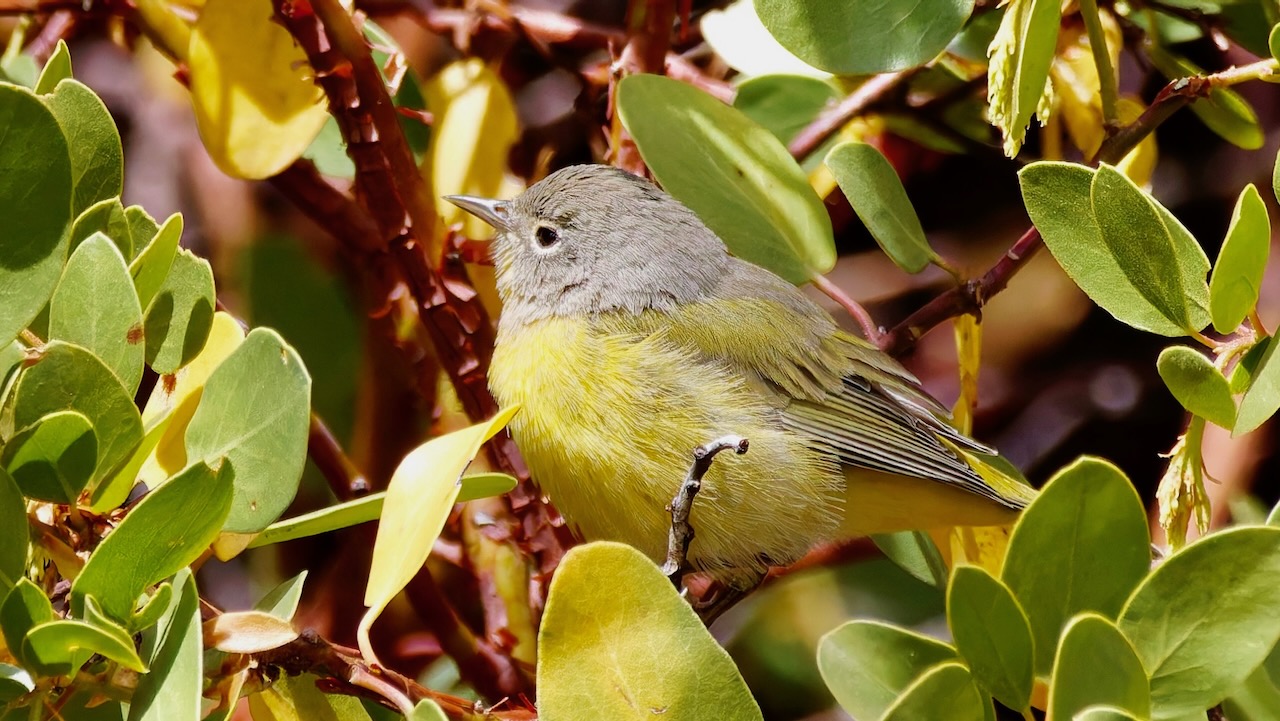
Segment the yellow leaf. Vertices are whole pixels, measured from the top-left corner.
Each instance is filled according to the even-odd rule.
[[[518,408],[514,406],[503,410],[489,420],[431,440],[409,453],[396,469],[388,486],[375,542],[364,602],[368,609],[357,630],[358,643],[366,660],[377,663],[368,635],[372,625],[385,607],[408,583],[424,564],[447,519],[460,490],[460,477],[484,443],[505,426]]]
[[[184,442],[186,428],[202,396],[204,384],[213,372],[244,340],[244,331],[236,320],[226,312],[216,312],[209,336],[202,351],[173,377],[172,386],[167,386],[168,381],[164,378],[154,388],[142,413],[144,428],[153,429],[160,423],[166,424],[155,448],[148,456],[136,477],[153,489],[160,483],[187,466],[187,460]]]
[[[957,318],[954,325],[960,381],[960,395],[953,410],[953,425],[963,433],[968,434],[972,433],[973,414],[978,402],[978,375],[980,367],[981,345],[982,338],[980,321],[976,315],[966,314]]]
[[[326,120],[327,110],[321,90],[313,83],[314,74],[304,53],[284,27],[274,19],[270,0],[208,0],[191,32],[187,55],[192,100],[200,135],[213,161],[226,173],[238,178],[259,179],[274,175],[296,160],[315,138]]]
[[[1061,115],[1068,134],[1087,159],[1092,160],[1100,147],[1105,135],[1099,77],[1087,33],[1083,27],[1076,25],[1063,29],[1059,41],[1059,53],[1055,58],[1050,72],[1058,103],[1057,110]],[[1099,12],[1112,69],[1118,67],[1119,51],[1123,43],[1120,29],[1113,16],[1104,9]]]
[[[248,548],[253,541],[260,534],[252,533],[241,533],[221,532],[212,544],[214,554],[217,559],[224,562],[233,558]]]
[[[202,627],[205,648],[214,648],[223,652],[244,654],[257,653],[278,648],[296,639],[299,634],[288,621],[279,618],[263,611],[241,611],[222,613],[205,622]]]
[[[1151,178],[1158,159],[1158,149],[1155,133],[1150,133],[1115,166],[1136,184],[1145,189],[1150,187]],[[1134,122],[1145,111],[1145,107],[1136,97],[1127,96],[1117,99],[1117,113],[1119,122],[1126,125]]]
[[[477,57],[449,64],[424,84],[424,96],[434,115],[434,124],[428,160],[429,166],[424,169],[435,195],[463,194],[494,198],[508,198],[522,191],[524,185],[507,173],[508,153],[518,137],[518,124],[513,100],[501,78]],[[454,206],[443,203],[440,208],[441,217],[446,226],[461,223],[466,237],[485,238],[493,231],[486,223]]]

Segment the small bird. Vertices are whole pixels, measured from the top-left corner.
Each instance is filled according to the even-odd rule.
[[[901,365],[865,341],[840,329],[832,317],[791,284],[769,271],[730,255],[723,241],[688,208],[642,177],[605,165],[581,165],[558,170],[510,201],[450,195],[446,199],[497,229],[492,248],[502,309],[488,382],[500,405],[521,404],[509,428],[535,480],[583,539],[624,541],[662,563],[672,522],[667,508],[687,474],[693,449],[729,433],[749,439],[750,453],[720,455],[706,475],[688,521],[695,532],[686,562],[732,589],[752,589],[770,565],[789,565],[820,541],[903,530],[1010,523],[1035,491],[1009,478],[983,478],[958,451],[992,455],[994,451],[950,427],[947,412]]]

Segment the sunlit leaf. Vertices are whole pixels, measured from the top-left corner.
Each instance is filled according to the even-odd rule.
[[[142,376],[144,355],[141,308],[124,259],[115,243],[102,233],[95,233],[78,246],[71,254],[58,285],[50,301],[49,316],[49,338],[76,344],[90,351],[112,370],[130,395],[136,391]]]
[[[1266,206],[1254,185],[1249,183],[1238,198],[1225,239],[1213,269],[1210,285],[1210,308],[1215,330],[1224,334],[1234,332],[1249,312],[1256,307],[1270,248],[1271,229]]]
[[[150,671],[140,678],[130,701],[129,721],[165,721],[200,718],[202,709],[201,696],[203,673],[203,658],[201,642],[200,607],[193,575],[188,569],[182,569],[175,576],[171,601],[165,604],[165,612],[157,626],[144,634],[143,649]]]
[[[819,644],[817,657],[819,670],[830,691],[842,708],[856,719],[879,719],[901,694],[932,666],[957,659],[955,649],[935,639],[881,622],[860,620],[848,622],[825,635]]]
[[[20,576],[13,585],[0,607],[0,630],[3,634],[5,644],[18,661],[25,666],[29,665],[22,655],[22,641],[28,631],[35,626],[52,621],[57,618],[50,601],[42,589],[24,576]]]
[[[1047,119],[1052,90],[1049,74],[1057,42],[1061,17],[1061,3],[1057,0],[1012,0],[1006,7],[1000,27],[989,49],[988,86],[989,115],[992,123],[1001,130],[1004,140],[1004,152],[1010,157],[1015,156],[1020,149],[1033,114],[1038,115],[1042,123]]]
[[[274,10],[269,0],[207,0],[191,33],[187,56],[192,101],[199,133],[212,159],[226,174],[247,179],[261,179],[276,174],[298,158],[316,137],[328,116],[321,89],[313,82],[314,73],[302,49],[282,24],[272,21]]]
[[[223,531],[252,534],[274,522],[294,498],[305,462],[310,413],[311,379],[296,352],[274,331],[257,327],[212,373],[204,385],[203,394],[185,433],[187,459],[211,462],[224,456],[236,467],[235,498]]]
[[[1240,385],[1245,388],[1232,432],[1233,437],[1244,435],[1256,429],[1273,416],[1280,407],[1280,359],[1275,355],[1280,343],[1273,338],[1257,345],[1239,363],[1232,380],[1236,381],[1236,376],[1240,376]]]
[[[318,677],[308,674],[295,676],[283,676],[264,691],[247,696],[253,721],[372,721],[357,697],[322,692],[317,686]],[[402,718],[398,715],[391,718]]]
[[[0,157],[0,210],[4,222],[0,224],[0,344],[8,344],[43,308],[54,290],[66,257],[70,226],[75,216],[71,203],[73,186],[70,155],[65,138],[52,112],[31,91],[11,85],[0,84]]]
[[[177,253],[180,239],[183,229],[183,220],[181,214],[172,214],[152,236],[145,246],[134,245],[137,254],[129,265],[130,274],[133,279],[141,307],[146,309],[164,284]],[[135,225],[144,221],[144,218],[130,218],[130,232],[134,240],[138,241],[140,236],[135,233]],[[126,217],[128,217],[131,209],[126,209]]]
[[[1280,615],[1273,612],[1280,604],[1280,527],[1254,526],[1227,529],[1202,538],[1159,565],[1131,595],[1119,617],[1119,628],[1132,643],[1150,679],[1153,718],[1170,719],[1215,706],[1265,659],[1280,639]]]
[[[1072,141],[1082,152],[1086,159],[1092,159],[1100,148],[1105,132],[1099,77],[1089,35],[1081,22],[1062,28],[1058,51],[1053,59],[1050,72],[1058,102],[1057,110]],[[1104,11],[1097,13],[1105,36],[1111,68],[1118,68],[1119,52],[1123,44],[1120,27],[1109,12]]]
[[[1067,621],[1081,611],[1095,611],[1108,618],[1115,618],[1131,591],[1146,574],[1149,566],[1149,538],[1145,512],[1136,491],[1120,470],[1103,460],[1085,457],[1063,469],[1050,480],[1020,517],[1015,527],[1000,578],[1010,589],[1028,615],[1034,639],[1037,675],[1050,673],[1058,637]]]
[[[28,554],[28,525],[26,513],[26,502],[22,493],[15,482],[4,469],[0,466],[0,594],[7,594],[26,570]]]
[[[612,542],[599,542],[573,548],[565,555],[552,581],[538,638],[539,719],[565,721],[582,718],[681,721],[712,718],[730,721],[761,719],[761,713],[728,654],[720,647],[688,604],[650,559],[632,547]]]
[[[203,623],[204,646],[228,653],[253,654],[277,648],[296,639],[299,634],[287,620],[263,611],[252,610],[222,613]]]
[[[830,270],[836,260],[830,220],[823,204],[810,188],[807,178],[776,137],[738,111],[685,83],[657,75],[633,75],[621,81],[618,91],[618,112],[645,160],[664,189],[695,211],[706,225],[719,236],[736,256],[763,266],[796,283]]]
[[[1106,705],[1124,709],[1138,718],[1149,718],[1151,699],[1145,671],[1132,646],[1111,620],[1097,614],[1085,612],[1072,618],[1065,628],[1055,658],[1049,701],[1049,714],[1058,719],[1076,719],[1076,714],[1091,706]]]
[[[751,0],[738,0],[721,9],[711,9],[703,15],[700,26],[704,40],[729,67],[748,77],[782,73],[813,78],[828,78],[832,74],[806,63],[780,44],[762,23]]]
[[[117,633],[86,622],[72,619],[60,619],[34,626],[26,635],[22,644],[22,654],[33,670],[45,675],[63,675],[73,672],[79,651],[83,651],[100,654],[132,670],[145,672],[146,666],[138,656],[131,639],[121,631]]]
[[[87,86],[73,79],[59,81],[53,94],[44,98],[56,118],[67,140],[70,156],[74,189],[72,210],[76,216],[99,201],[120,196],[123,183],[123,151],[120,137],[110,113],[101,99]]]
[[[518,408],[511,407],[503,410],[489,420],[428,441],[412,451],[401,461],[390,481],[376,537],[364,602],[369,609],[361,620],[357,635],[365,659],[377,660],[368,638],[369,629],[385,607],[408,583],[423,565],[443,527],[461,488],[459,479],[484,442],[503,428]]]
[[[1162,351],[1157,362],[1158,372],[1174,396],[1188,411],[1227,429],[1232,428],[1235,422],[1236,408],[1227,380],[1208,358],[1194,349],[1184,346],[1172,346]]]
[[[98,459],[98,445],[96,436],[88,418],[74,411],[58,411],[42,417],[37,422],[18,431],[0,450],[0,464],[25,495],[30,498],[66,504],[76,503],[79,495],[92,478]]]
[[[943,50],[965,23],[973,9],[974,0],[921,0],[911,3],[851,3],[844,0],[755,0],[755,7],[763,24],[783,46],[810,65],[841,75],[863,75],[911,68],[931,60]]]
[[[979,566],[957,566],[947,589],[947,617],[956,648],[968,664],[973,674],[973,680],[1003,704],[1014,709],[1028,708],[1033,682],[1033,640],[1027,617],[1010,590]]]
[[[283,582],[266,594],[255,605],[255,610],[266,612],[282,620],[288,621],[292,619],[297,609],[308,573],[305,569],[296,576]]]
[[[213,273],[208,261],[197,257],[188,250],[180,249],[173,259],[167,276],[146,308],[144,326],[146,359],[149,366],[158,373],[171,374],[193,359],[203,348],[210,331],[215,310],[215,295]]]
[[[60,81],[72,77],[72,64],[69,49],[65,41],[59,38],[54,50],[46,61],[34,88],[35,92],[42,95],[52,93]]]
[[[132,509],[120,524],[93,552],[72,585],[71,594],[73,608],[81,608],[85,596],[92,595],[110,616],[125,623],[132,618],[138,597],[146,587],[170,576],[196,559],[209,546],[226,517],[231,501],[234,474],[231,463],[223,461],[217,470],[199,461],[148,495]]]
[[[408,721],[447,721],[447,716],[437,703],[429,699],[424,699],[417,704],[408,718]]]
[[[100,232],[108,237],[118,248],[122,257],[127,261],[133,257],[132,237],[123,205],[118,198],[108,198],[89,207],[76,218],[71,231],[70,250],[74,251],[82,242],[96,232]]]

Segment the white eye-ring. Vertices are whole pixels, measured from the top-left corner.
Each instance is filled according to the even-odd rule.
[[[550,249],[558,244],[560,240],[560,234],[554,227],[543,225],[537,228],[535,232],[535,238],[539,247],[545,250]]]

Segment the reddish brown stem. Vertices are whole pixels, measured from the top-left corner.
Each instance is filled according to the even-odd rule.
[[[313,413],[311,417],[308,441],[308,455],[329,483],[331,489],[340,501],[345,501],[367,494],[371,489],[370,483],[363,473],[344,452],[336,439],[320,418]]]
[[[798,160],[808,156],[852,119],[885,98],[913,76],[918,68],[871,77],[836,105],[823,112],[793,138],[788,147],[789,153]]]

